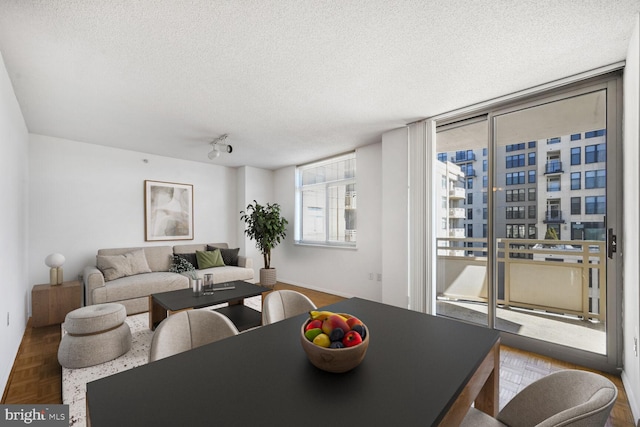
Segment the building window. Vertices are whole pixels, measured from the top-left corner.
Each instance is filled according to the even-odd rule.
[[[483,210],[483,220],[486,220],[488,216],[488,208],[484,207]],[[487,236],[482,236],[485,237]]]
[[[482,154],[483,156],[487,156],[488,152],[488,149],[487,148],[483,148],[482,150]]]
[[[536,165],[536,154],[535,152],[531,152],[529,153],[528,154],[528,165],[531,166]]]
[[[534,225],[530,224],[529,226],[528,224],[528,238],[531,239],[537,239],[537,229],[536,225]]]
[[[528,172],[528,182],[531,183],[536,183],[536,172],[535,170],[531,170],[529,171]]]
[[[447,161],[447,154],[446,152],[444,153],[438,153],[437,155],[437,159],[441,162],[446,163]]]
[[[467,199],[466,204],[468,205],[472,205],[473,203],[473,193],[468,193],[467,195]]]
[[[520,154],[518,155],[506,156],[506,168],[508,169],[510,168],[521,167],[525,166],[525,156],[524,154]]]
[[[574,147],[572,148],[571,149],[571,165],[580,165],[581,163],[581,148],[579,147]]]
[[[589,138],[600,137],[598,136],[603,136],[606,134],[606,130],[605,129],[601,129],[601,130],[592,131],[588,132],[585,132],[585,139]]]
[[[574,215],[580,215],[581,213],[581,197],[571,197],[571,214]]]
[[[444,209],[448,208],[448,200],[446,196],[442,196],[441,199],[441,207]]]
[[[547,182],[547,190],[548,192],[552,192],[561,191],[560,178],[559,176],[555,176],[553,177],[548,177]]]
[[[585,199],[585,214],[605,214],[606,202],[605,196],[586,196]]]
[[[472,208],[468,208],[467,211],[467,218],[465,219],[472,220],[473,218],[473,210]],[[470,237],[469,235],[468,237]]]
[[[597,170],[593,171],[585,171],[585,189],[602,188],[606,188],[606,170]]]
[[[526,172],[522,171],[521,172],[507,173],[506,176],[506,185],[513,185],[524,184],[525,182],[525,173]]]
[[[606,162],[606,144],[598,144],[596,145],[590,145],[585,147],[585,164],[600,162]]]
[[[467,189],[473,189],[473,178],[467,178]]]
[[[528,201],[536,201],[536,188],[529,188],[528,191]]]
[[[559,137],[556,137],[552,138],[548,138],[547,141],[547,145],[556,144],[561,142],[561,138]]]
[[[536,141],[531,141],[529,142],[528,143],[528,148],[533,149],[531,148],[536,148]]]
[[[534,219],[536,218],[537,210],[537,206],[535,205],[529,205],[528,208],[528,218],[530,219]]]
[[[506,232],[507,238],[525,238],[525,225],[523,224],[507,224],[506,227]]]
[[[473,237],[473,226],[472,224],[468,224],[467,227],[467,237]]]
[[[356,246],[356,157],[355,152],[311,164],[301,166],[296,169],[296,188],[297,192],[296,205],[299,221],[296,230],[296,243],[304,243],[325,245]]]
[[[574,172],[572,173],[571,174],[571,190],[577,190],[581,189],[581,173],[579,172]]]
[[[525,210],[524,206],[517,206],[515,207],[507,207],[506,210],[506,219],[525,219]]]
[[[572,134],[570,138],[571,141],[581,140],[581,134],[579,133],[575,134]]]
[[[482,186],[483,188],[487,188],[488,184],[488,177],[485,175],[483,175],[482,180]]]
[[[484,204],[486,205],[488,202],[488,193],[486,192],[482,192],[483,201],[483,205]]]

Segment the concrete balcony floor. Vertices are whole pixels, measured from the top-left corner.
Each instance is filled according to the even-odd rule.
[[[515,308],[506,308],[498,306],[496,325],[499,330],[567,346],[599,354],[606,354],[606,342],[605,323],[597,321],[583,320],[575,316],[549,313],[544,311]],[[482,325],[487,325],[487,306],[483,303],[437,299],[437,314]]]

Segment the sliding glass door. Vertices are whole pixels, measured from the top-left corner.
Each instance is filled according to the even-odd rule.
[[[437,163],[434,167],[441,193],[436,195],[440,216],[436,226],[436,314],[483,325],[503,331],[503,342],[552,355],[592,361],[598,367],[612,369],[619,364],[619,290],[616,286],[617,259],[609,244],[618,225],[619,209],[619,149],[619,78],[610,77],[562,91],[486,111],[474,117],[438,125],[436,136]]]

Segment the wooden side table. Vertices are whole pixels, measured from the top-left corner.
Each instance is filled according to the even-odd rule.
[[[82,303],[82,285],[80,281],[76,280],[63,283],[59,285],[41,284],[33,286],[32,293],[32,326],[37,327],[63,323],[65,318],[66,314],[73,310],[81,307]]]

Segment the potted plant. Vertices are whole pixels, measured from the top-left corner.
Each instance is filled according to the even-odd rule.
[[[277,203],[273,204],[259,205],[255,199],[253,203],[248,205],[245,211],[241,211],[241,220],[245,222],[246,226],[245,233],[249,238],[254,240],[257,247],[263,256],[264,266],[260,271],[260,284],[264,286],[273,286],[276,282],[276,269],[271,267],[270,263],[271,259],[271,250],[286,237],[286,226],[289,222],[280,215],[280,207]]]

